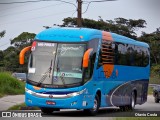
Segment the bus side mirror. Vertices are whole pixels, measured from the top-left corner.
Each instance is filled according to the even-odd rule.
[[[89,63],[89,59],[91,54],[93,50],[93,48],[88,49],[84,54],[83,59],[83,68],[87,68]]]
[[[22,49],[19,55],[19,62],[22,66],[24,63],[24,57],[26,52],[31,50],[31,46],[27,46],[29,47],[24,47],[26,48]]]

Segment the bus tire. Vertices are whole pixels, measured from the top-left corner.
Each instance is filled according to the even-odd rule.
[[[98,95],[96,95],[94,101],[94,105],[92,109],[84,109],[84,112],[90,115],[95,116],[98,112],[100,105],[100,100]]]
[[[159,103],[158,94],[155,94],[155,103]]]
[[[132,91],[130,99],[130,105],[128,107],[129,110],[134,110],[135,109],[136,99],[135,93],[136,92]]]
[[[129,111],[134,109],[135,107],[136,101],[136,97],[134,91],[131,93],[130,100],[130,104],[128,105],[123,106],[119,106],[120,110],[123,111]]]
[[[51,108],[47,108],[44,107],[40,108],[42,113],[49,114],[53,113],[53,111],[59,111],[59,109]]]

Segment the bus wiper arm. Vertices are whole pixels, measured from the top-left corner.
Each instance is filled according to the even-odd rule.
[[[62,82],[64,87],[66,86],[65,83],[65,81],[62,75],[60,75],[60,78]],[[60,72],[61,72],[60,69],[59,64],[59,60],[58,58],[57,65],[57,73]]]
[[[37,85],[38,86],[40,86],[45,79],[47,78],[47,77],[49,73],[49,77],[50,79],[50,74],[52,70],[52,61],[54,60],[51,60],[50,66],[48,70],[44,73]]]

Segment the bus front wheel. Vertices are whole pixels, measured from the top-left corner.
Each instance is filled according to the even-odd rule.
[[[100,100],[98,95],[96,95],[94,100],[94,104],[92,109],[84,109],[84,113],[85,112],[89,114],[94,116],[95,115],[96,115],[99,109],[100,105]]]

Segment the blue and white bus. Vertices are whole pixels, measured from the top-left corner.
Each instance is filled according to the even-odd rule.
[[[114,33],[94,29],[84,28],[71,28],[64,27],[60,28],[53,28],[45,30],[36,35],[35,39],[32,44],[32,46],[25,47],[20,53],[20,64],[24,64],[24,57],[26,52],[30,50],[30,56],[28,66],[28,74],[25,89],[25,101],[28,106],[36,106],[40,108],[43,113],[51,113],[58,110],[63,109],[82,109],[94,115],[97,113],[100,107],[107,107],[114,106],[119,107],[124,110],[129,109],[134,109],[136,104],[144,104],[147,100],[147,96],[149,79],[150,71],[150,60],[149,45],[146,43],[137,41]]]

